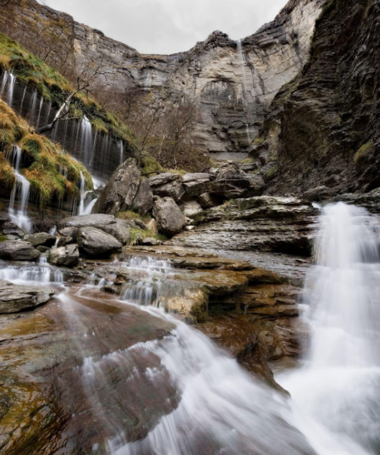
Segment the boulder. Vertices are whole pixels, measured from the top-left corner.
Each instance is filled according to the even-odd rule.
[[[56,291],[48,288],[32,286],[16,285],[4,280],[0,280],[0,313],[3,314],[15,313],[33,308],[37,306],[46,303]]]
[[[78,245],[74,244],[71,244],[66,246],[61,247],[50,250],[49,259],[49,263],[58,266],[62,266],[71,268],[76,266],[79,262],[79,252]]]
[[[136,164],[134,159],[131,158],[126,160],[123,164],[119,166],[105,187],[93,208],[93,213],[101,213],[114,214],[119,211],[123,211],[130,208],[137,194],[139,187],[141,174],[139,169]]]
[[[183,213],[186,217],[191,217],[198,214],[202,212],[203,210],[200,204],[196,201],[185,201],[180,207]]]
[[[183,185],[187,195],[192,196],[198,196],[204,193],[208,190],[208,184],[211,179],[211,174],[205,173],[190,173],[183,176]]]
[[[219,205],[223,202],[222,198],[221,198],[216,195],[211,194],[207,192],[202,194],[198,197],[198,200],[202,208],[205,209],[218,206]]]
[[[76,242],[79,228],[93,227],[111,235],[123,244],[127,243],[130,237],[129,226],[128,222],[117,218],[113,215],[101,214],[90,214],[92,215],[76,216],[70,217],[59,220],[57,224],[59,233],[64,236],[62,243],[67,244],[69,240],[72,243]]]
[[[181,232],[186,224],[186,217],[185,217],[176,203],[173,199],[169,197],[159,198],[154,202],[153,215],[156,221],[158,230],[164,234],[171,236]]]
[[[171,197],[177,202],[182,198],[185,193],[185,189],[180,180],[175,180],[173,181],[168,183],[164,185],[156,187],[153,188],[153,194],[158,196],[161,197]]]
[[[0,259],[12,260],[17,261],[33,261],[39,258],[40,252],[34,248],[32,244],[29,242],[17,240],[9,240],[0,243]]]
[[[158,187],[159,186],[166,185],[166,184],[180,179],[180,175],[179,174],[169,173],[161,173],[153,177],[149,178],[149,183],[152,188]]]
[[[54,246],[54,245],[56,241],[56,237],[47,233],[43,232],[38,233],[25,236],[24,239],[25,240],[29,242],[35,247],[43,246],[44,247],[49,247],[47,248]]]
[[[89,257],[98,258],[108,257],[113,254],[121,251],[122,245],[116,238],[111,235],[106,233],[102,230],[98,229],[94,227],[84,227],[79,229],[77,239],[80,250],[84,255]]]
[[[136,211],[143,216],[144,216],[152,210],[153,206],[153,194],[148,178],[142,178],[138,191],[135,198],[133,202],[133,206]]]
[[[3,235],[8,236],[13,236],[17,237],[22,238],[24,237],[26,233],[22,229],[12,222],[10,221],[6,221],[8,222],[5,222],[2,229]]]

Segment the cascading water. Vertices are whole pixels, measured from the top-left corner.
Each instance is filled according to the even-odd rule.
[[[324,208],[316,246],[317,264],[309,273],[305,285],[303,301],[306,308],[305,318],[311,328],[312,333],[309,351],[303,369],[279,376],[278,381],[290,392],[301,417],[294,423],[308,437],[320,454],[379,454],[380,448],[380,264],[377,222],[363,209],[339,203]],[[308,423],[312,419],[319,427],[319,433],[310,430]]]
[[[17,146],[13,146],[12,150],[14,171],[16,181],[11,193],[9,208],[9,214],[12,222],[27,232],[30,232],[32,228],[32,224],[30,219],[27,215],[27,208],[30,191],[30,182],[20,173],[21,155],[21,149]],[[19,194],[19,208],[15,210],[15,202],[17,194]]]
[[[11,108],[13,104],[14,91],[15,87],[16,78],[11,72],[5,71],[3,75],[3,77],[0,92],[0,96],[3,98],[6,92],[6,97],[5,99],[7,103]]]
[[[93,199],[86,203],[86,200],[88,196],[92,191],[86,191],[85,188],[86,181],[82,172],[80,172],[81,179],[80,186],[80,201],[79,206],[77,212],[78,215],[87,215],[91,214],[93,208],[97,200],[97,198]],[[95,184],[94,182],[94,186],[95,188]]]
[[[84,116],[81,122],[81,140],[80,145],[82,153],[81,160],[85,166],[89,166],[92,158],[93,150],[92,127],[91,123],[88,118]]]
[[[245,109],[247,109],[247,104],[248,100],[247,93],[247,88],[246,90],[247,84],[244,56],[243,55],[242,42],[243,41],[239,40],[235,43],[237,43],[237,48],[240,66],[241,67],[242,85],[242,98]],[[248,145],[251,143],[248,123],[246,123],[246,130]]]

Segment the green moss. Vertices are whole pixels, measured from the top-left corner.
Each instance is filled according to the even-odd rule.
[[[118,212],[117,217],[123,220],[130,221],[134,219],[137,219],[145,223],[145,224],[149,222],[151,219],[150,215],[142,216],[138,213],[137,213],[132,210],[128,210],[123,212]]]
[[[145,230],[137,228],[131,228],[130,231],[130,239],[128,243],[129,245],[133,245],[137,244],[139,239],[152,238],[153,238],[159,241],[163,241],[167,240],[167,237],[162,234],[156,234],[152,231],[147,229]]]
[[[142,175],[147,176],[152,176],[160,172],[164,172],[162,167],[154,157],[147,152],[143,151],[140,155],[141,161],[141,171]]]
[[[80,172],[85,176],[87,189],[92,189],[92,178],[84,166],[62,150],[59,145],[52,142],[45,137],[34,133],[32,128],[0,99],[0,144],[5,153],[0,152],[0,183],[9,190],[13,187],[15,180],[13,168],[7,158],[11,151],[14,144],[18,145],[22,151],[22,166],[21,173],[28,179],[31,184],[32,193],[38,198],[42,207],[61,200],[75,197],[79,191]]]
[[[278,171],[278,165],[279,164],[275,163],[268,169],[266,171],[263,175],[263,178],[266,182],[274,178]]]
[[[21,44],[0,33],[0,70],[12,71],[17,78],[18,81],[36,89],[46,100],[50,100],[60,105],[64,102],[68,95],[74,91],[70,83],[55,69],[47,65],[40,59],[26,50]],[[133,152],[136,148],[134,144],[134,136],[130,129],[113,114],[108,112],[99,105],[95,100],[90,98],[84,93],[80,92],[72,99],[70,109],[70,115],[75,118],[82,118],[84,114],[89,118],[95,129],[109,134],[116,139],[121,139],[128,144],[128,148]]]
[[[257,137],[253,143],[253,145],[258,146],[259,146],[263,144],[265,140],[263,137]]]
[[[3,235],[0,235],[0,243],[8,240],[8,237]]]
[[[374,144],[372,143],[374,142],[368,142],[360,147],[358,151],[356,152],[354,156],[354,160],[355,164],[359,164],[361,161],[365,159],[365,158],[369,153],[372,149]]]

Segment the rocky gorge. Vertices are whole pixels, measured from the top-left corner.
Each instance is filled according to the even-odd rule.
[[[338,0],[290,0],[274,21],[237,43],[218,31],[189,51],[169,56],[147,56],[33,0],[16,0],[7,4],[0,18],[0,30],[13,38],[23,29],[21,44],[0,35],[2,83],[0,109],[0,322],[0,452],[6,454],[209,455],[213,454],[290,455],[379,455],[378,394],[379,377],[379,192],[376,173],[377,130],[376,57],[378,2],[370,0],[349,3]],[[37,33],[42,27],[49,32],[42,37],[52,59],[61,57],[66,42],[67,64],[74,72],[100,61],[104,72],[95,73],[97,86],[131,98],[136,89],[148,94],[152,111],[158,103],[167,114],[173,104],[192,102],[196,113],[190,139],[210,163],[200,172],[162,166],[141,144],[127,124],[32,53],[26,42],[38,44]],[[38,127],[49,125],[67,102],[66,116],[46,132]],[[226,153],[234,160],[216,159],[216,152]],[[113,74],[104,87],[101,74]],[[18,27],[9,29],[9,16]]]

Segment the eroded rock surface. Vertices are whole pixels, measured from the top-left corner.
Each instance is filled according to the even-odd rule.
[[[39,258],[40,252],[34,248],[32,244],[29,242],[17,240],[8,240],[0,243],[0,259],[12,260],[17,261],[34,261]]]
[[[34,308],[49,301],[51,297],[55,294],[55,291],[49,288],[40,287],[35,286],[15,285],[10,282],[4,280],[0,280],[0,314],[16,313]]]

